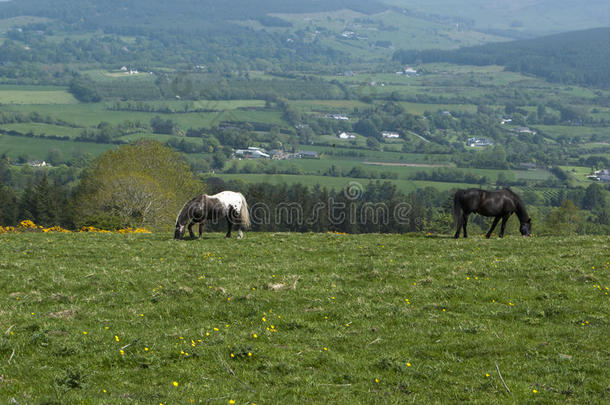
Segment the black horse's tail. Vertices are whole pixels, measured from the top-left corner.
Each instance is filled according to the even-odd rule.
[[[464,211],[463,211],[461,199],[463,192],[462,190],[457,190],[454,196],[453,203],[453,216],[454,224],[458,227],[461,223],[461,218],[463,217]]]

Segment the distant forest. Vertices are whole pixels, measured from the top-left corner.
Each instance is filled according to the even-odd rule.
[[[505,43],[495,43],[449,51],[435,50],[416,51],[410,50],[399,50],[394,53],[393,59],[402,63],[420,63],[443,62],[472,65],[497,65],[504,66],[506,70],[539,76],[553,82],[597,87],[610,89],[610,76],[607,71],[610,64],[610,28],[598,28],[588,30],[558,34],[534,39],[514,41]]]

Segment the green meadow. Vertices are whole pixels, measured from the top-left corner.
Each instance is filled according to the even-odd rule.
[[[607,403],[610,355],[607,351],[610,273],[607,237],[523,237],[453,239],[441,236],[261,233],[247,232],[242,240],[226,239],[219,233],[205,234],[203,240],[173,241],[171,232],[129,235],[89,233],[59,234],[29,233],[0,235],[0,355],[2,360],[0,397],[4,403],[165,403],[249,404],[254,403]]]
[[[242,181],[247,184],[252,183],[286,184],[300,184],[310,187],[317,185],[331,189],[340,190],[350,183],[356,182],[364,185],[378,180],[372,180],[360,178],[340,177],[334,177],[318,175],[299,175],[277,174],[245,174],[241,173],[237,174],[220,173],[213,175],[226,181],[231,180],[238,181]],[[457,188],[466,188],[473,187],[473,184],[426,181],[400,180],[391,180],[391,182],[400,191],[407,193],[414,191],[420,188],[431,187],[441,191],[449,190]]]
[[[95,156],[100,154],[109,149],[115,147],[115,145],[107,144],[101,144],[85,142],[65,141],[39,138],[16,136],[4,135],[0,134],[0,152],[12,158],[18,158],[25,155],[28,159],[38,159],[40,160],[47,159],[50,151],[54,149],[61,151],[65,157],[86,153],[90,153]]]
[[[9,86],[0,86],[0,104],[29,104],[34,105],[47,104],[51,105],[58,104],[75,104],[79,102],[65,89],[55,90],[13,89],[15,90],[5,88]]]

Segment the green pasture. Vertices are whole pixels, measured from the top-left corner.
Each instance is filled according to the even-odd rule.
[[[30,133],[36,136],[44,135],[49,136],[57,136],[74,138],[80,135],[82,128],[76,128],[56,125],[43,123],[28,122],[26,123],[0,124],[0,130],[7,131],[14,131],[22,134],[26,134]]]
[[[15,159],[24,156],[30,159],[35,159],[42,160],[47,159],[50,151],[54,149],[61,151],[64,157],[85,153],[90,153],[95,156],[100,154],[109,149],[115,147],[115,145],[84,142],[66,141],[38,138],[5,135],[0,135],[0,155],[6,154],[8,156]]]
[[[141,103],[144,105],[149,106],[155,109],[167,108],[180,113],[186,109],[195,110],[202,110],[219,111],[243,109],[258,108],[265,108],[265,101],[253,99],[251,100],[205,100],[183,101],[177,100],[155,101],[146,101]],[[107,105],[112,106],[112,103],[107,103]],[[138,102],[133,102],[134,104],[138,104]]]
[[[580,186],[584,185],[585,187],[593,181],[589,179],[588,180],[587,176],[592,174],[591,172],[591,168],[584,167],[578,166],[560,166],[561,169],[570,175],[572,179],[576,181]]]
[[[148,132],[140,132],[131,134],[120,137],[119,139],[127,142],[131,142],[135,141],[139,139],[152,139],[164,143],[168,141],[177,137],[173,135],[161,134],[155,134]],[[197,138],[180,138],[194,143]]]
[[[217,111],[196,113],[168,114],[152,112],[117,111],[109,110],[106,103],[89,103],[70,105],[66,104],[50,105],[18,105],[2,106],[0,110],[27,113],[36,112],[44,116],[49,116],[56,119],[60,119],[79,126],[96,126],[101,122],[107,122],[116,125],[126,121],[139,121],[143,123],[149,123],[152,118],[157,117],[174,120],[181,129],[208,127],[214,126],[226,121],[235,122],[240,121],[283,126],[287,125],[280,111],[261,109],[228,109]]]
[[[352,160],[378,162],[415,163],[436,164],[445,165],[451,161],[451,156],[447,154],[422,154],[372,150],[368,149],[361,149],[346,147],[341,147],[341,143],[337,142],[334,147],[330,146],[308,145],[303,147],[304,150],[309,150],[316,151],[320,153],[325,153],[331,158],[336,158],[346,160]]]
[[[68,91],[63,89],[61,90],[54,89],[45,90],[23,89],[5,89],[5,86],[0,86],[0,104],[28,104],[33,105],[46,104],[50,105],[59,104],[77,104],[78,102]]]
[[[225,169],[235,167],[241,170],[247,168],[252,172],[262,174],[272,168],[276,168],[280,171],[298,170],[305,176],[319,176],[333,169],[342,171],[346,173],[355,168],[362,168],[368,173],[393,173],[398,175],[398,180],[409,180],[416,172],[432,172],[442,166],[429,165],[418,163],[402,163],[390,165],[383,162],[373,163],[322,155],[320,159],[263,160],[233,160],[226,164]],[[457,168],[453,166],[443,166],[457,172],[474,174],[482,177],[486,176],[493,185],[501,173],[509,180],[523,179],[528,180],[544,180],[551,176],[550,172],[541,169],[528,171],[504,170],[465,168]]]
[[[545,136],[556,140],[560,137],[579,138],[588,139],[595,134],[608,136],[608,128],[603,128],[582,126],[548,125],[537,125],[535,128],[544,133]]]
[[[205,234],[203,240],[174,241],[169,230],[165,233],[130,235],[85,233],[65,234],[24,233],[0,235],[0,309],[0,353],[3,359],[0,397],[4,403],[145,403],[149,404],[356,403],[607,403],[610,355],[607,350],[610,277],[606,237],[523,237],[452,239],[446,236],[306,234],[246,232],[243,240],[227,239],[220,233]]]
[[[516,170],[512,171],[514,174],[516,179],[531,180],[538,181],[545,180],[553,176],[548,170],[542,169],[534,169],[532,170]]]
[[[242,181],[245,183],[259,183],[282,184],[301,184],[305,186],[312,187],[316,185],[330,189],[340,190],[351,183],[358,183],[364,186],[370,182],[375,182],[375,179],[372,180],[359,178],[337,177],[314,175],[297,175],[275,174],[247,174],[243,173],[235,174],[222,173],[214,175],[226,181],[233,180]],[[411,192],[421,188],[430,187],[443,191],[459,188],[469,188],[474,186],[472,184],[439,182],[430,181],[394,180],[386,180],[380,179],[379,181],[388,181],[395,185],[397,189],[405,193]]]
[[[370,108],[370,104],[365,103],[357,100],[291,100],[289,104],[303,111],[310,112],[312,111],[330,113],[337,112],[350,112],[356,109],[363,109]]]

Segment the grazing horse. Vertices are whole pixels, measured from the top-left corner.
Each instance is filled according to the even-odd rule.
[[[523,236],[531,236],[531,219],[526,212],[525,205],[519,196],[509,189],[490,191],[478,189],[467,189],[465,190],[457,190],[454,196],[454,218],[457,228],[454,238],[459,238],[461,228],[463,227],[464,237],[467,237],[466,226],[467,228],[468,215],[473,212],[481,215],[495,218],[491,227],[486,235],[488,239],[501,218],[502,219],[501,230],[498,237],[503,237],[507,220],[515,212],[520,222],[520,231]]]
[[[199,223],[199,238],[201,239],[205,220],[211,220],[216,221],[226,217],[228,225],[228,231],[225,237],[230,238],[233,224],[238,227],[238,240],[243,237],[242,228],[246,228],[250,226],[250,221],[247,202],[241,193],[230,191],[224,191],[214,195],[210,195],[202,194],[195,197],[185,204],[178,215],[175,226],[175,239],[182,239],[188,223],[188,230],[191,238],[195,238],[192,227],[195,223]]]

